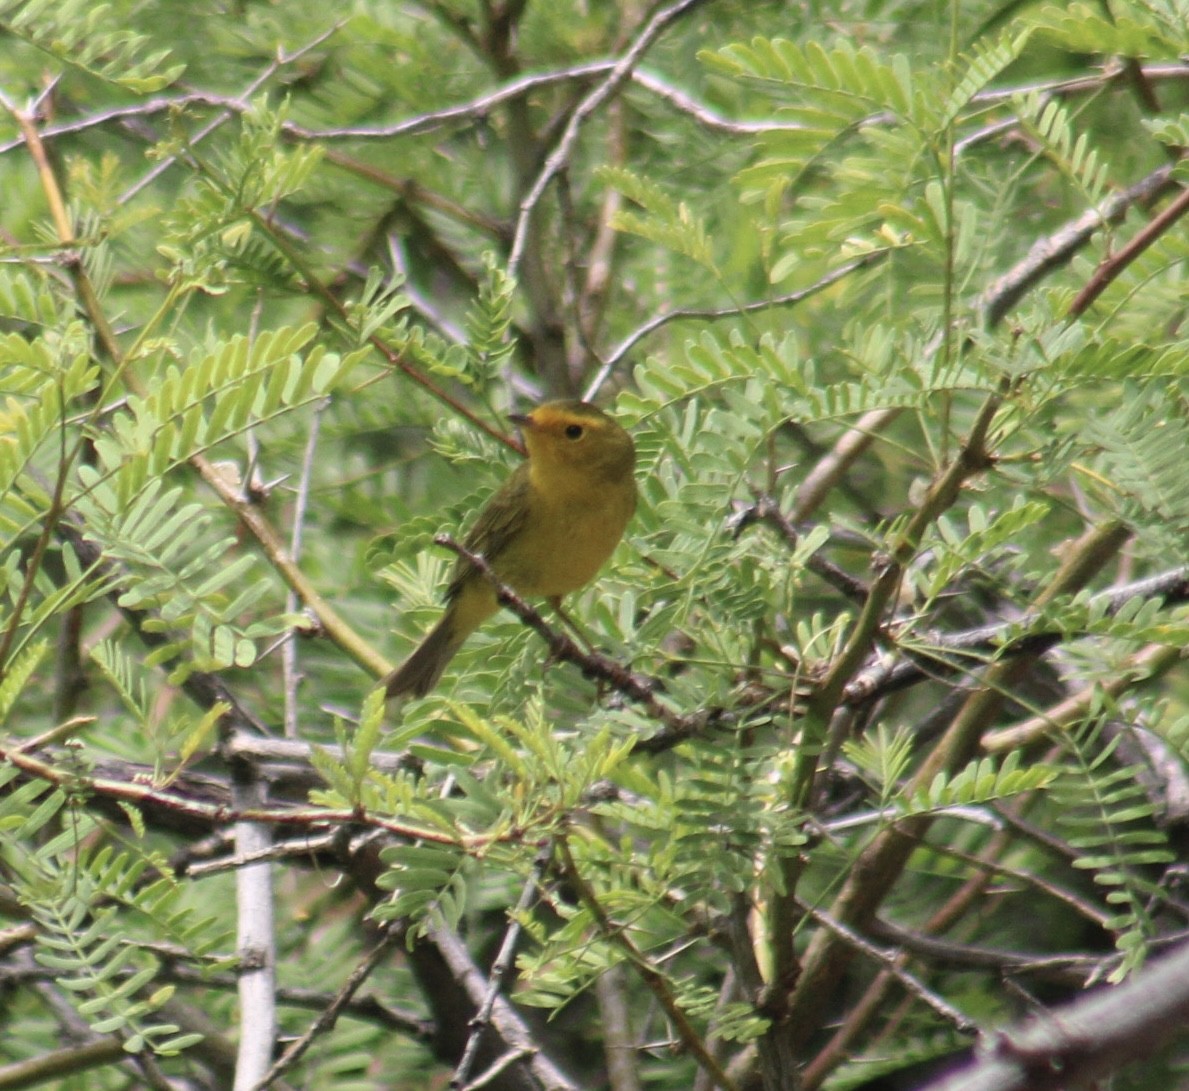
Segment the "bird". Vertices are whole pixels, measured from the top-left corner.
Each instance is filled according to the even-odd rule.
[[[559,608],[563,596],[589,584],[617,546],[636,508],[635,449],[631,435],[607,413],[580,399],[545,402],[526,414],[510,414],[509,419],[521,429],[527,456],[482,510],[464,539],[464,550],[482,557],[496,578],[526,599],[542,598]],[[468,557],[458,557],[445,593],[446,607],[441,618],[410,656],[383,680],[387,697],[428,695],[464,641],[499,608],[495,585]]]

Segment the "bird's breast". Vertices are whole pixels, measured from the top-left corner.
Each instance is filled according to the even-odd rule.
[[[581,588],[591,581],[608,558],[621,538],[635,506],[634,483],[630,489],[604,489],[551,497],[539,494],[532,496],[528,524],[516,544],[505,553],[496,567],[501,577],[523,595],[531,597],[559,597]]]

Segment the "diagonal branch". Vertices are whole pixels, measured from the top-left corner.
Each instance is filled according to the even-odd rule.
[[[578,103],[554,149],[547,158],[535,180],[521,201],[508,262],[508,275],[515,279],[527,243],[530,223],[537,206],[551,182],[569,164],[581,127],[600,107],[618,91],[647,51],[668,26],[700,5],[706,0],[678,0],[674,4],[655,13],[623,56],[600,83]]]
[[[1182,1034],[1189,1016],[1189,943],[1142,970],[1124,984],[1100,990],[997,1033],[973,1063],[924,1087],[920,1091],[1027,1091],[1042,1087],[1088,1087],[1128,1062],[1147,1056],[1175,1035]]]
[[[590,911],[604,940],[622,951],[630,964],[656,999],[672,1024],[682,1044],[722,1091],[736,1091],[737,1085],[708,1050],[700,1033],[693,1027],[673,992],[668,980],[638,948],[625,929],[611,919],[577,866],[564,838],[558,842],[566,873],[577,889],[580,898]]]

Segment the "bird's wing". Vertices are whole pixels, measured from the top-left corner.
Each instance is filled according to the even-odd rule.
[[[530,515],[528,463],[522,463],[486,505],[464,539],[463,545],[468,551],[482,555],[489,564],[495,564],[503,551],[522,529]],[[467,581],[478,573],[476,567],[465,558],[458,558],[446,594],[452,600]]]

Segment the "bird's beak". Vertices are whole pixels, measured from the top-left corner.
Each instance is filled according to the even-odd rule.
[[[531,415],[525,414],[514,413],[508,415],[507,419],[520,427],[531,427],[533,423]]]

